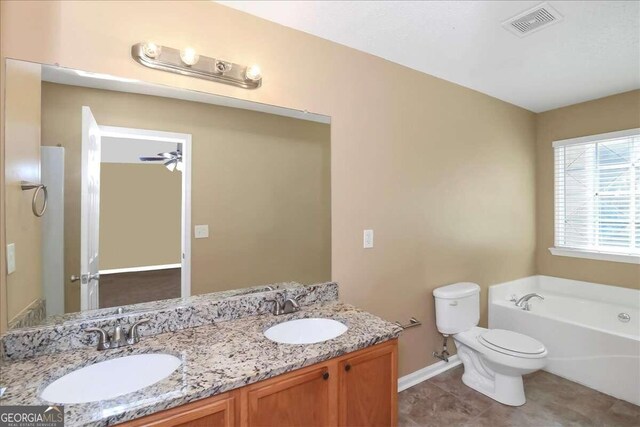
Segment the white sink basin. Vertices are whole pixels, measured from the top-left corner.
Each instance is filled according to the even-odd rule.
[[[93,364],[74,371],[56,380],[47,386],[39,396],[49,402],[66,404],[91,402],[110,399],[139,390],[165,379],[181,365],[181,360],[173,355],[165,354],[141,354],[117,358]]]
[[[346,332],[348,327],[342,323],[331,319],[319,318],[304,318],[285,322],[272,326],[264,332],[265,337],[272,341],[285,344],[311,344],[326,341],[339,336]]]

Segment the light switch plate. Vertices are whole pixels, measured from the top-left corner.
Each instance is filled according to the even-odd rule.
[[[11,243],[7,245],[7,274],[12,274],[16,269],[15,243]]]
[[[363,248],[367,249],[368,248],[373,248],[374,244],[374,234],[373,230],[369,229],[365,229],[363,233]]]
[[[194,234],[196,239],[204,238],[208,238],[209,236],[209,226],[207,225],[195,225],[195,230]]]

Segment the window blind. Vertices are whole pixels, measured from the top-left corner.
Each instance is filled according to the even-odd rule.
[[[555,166],[555,247],[615,254],[640,255],[640,128],[624,131],[554,142]]]

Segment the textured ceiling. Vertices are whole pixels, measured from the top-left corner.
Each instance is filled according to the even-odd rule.
[[[550,5],[565,17],[562,21],[523,38],[514,35],[500,26],[503,21],[540,3],[535,1],[249,1],[218,1],[225,5],[304,32],[351,47],[476,90],[535,112],[539,112],[634,89],[640,88],[640,1],[549,1]]]

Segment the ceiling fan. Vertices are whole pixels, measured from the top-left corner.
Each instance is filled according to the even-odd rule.
[[[177,170],[182,172],[182,153],[179,143],[175,151],[159,153],[155,156],[139,156],[140,161],[145,162],[163,162],[164,166],[171,171]]]

